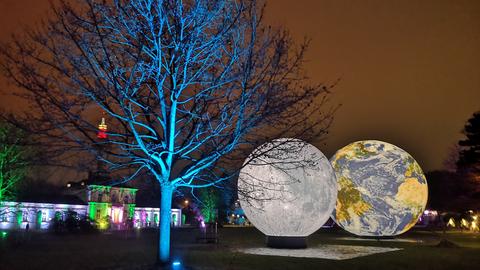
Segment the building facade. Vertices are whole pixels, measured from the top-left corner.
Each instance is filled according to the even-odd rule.
[[[151,207],[136,207],[135,201],[135,197],[137,189],[124,187],[116,187],[100,185],[87,185],[83,192],[86,192],[86,196],[79,196],[86,198],[86,202],[79,204],[57,203],[17,202],[0,202],[0,229],[25,229],[28,223],[29,229],[38,230],[48,229],[55,220],[65,220],[69,212],[73,212],[80,218],[84,217],[101,229],[114,229],[119,230],[124,229],[152,227],[158,227],[160,214],[160,209]],[[172,227],[177,227],[182,226],[181,209],[171,209],[171,223]]]

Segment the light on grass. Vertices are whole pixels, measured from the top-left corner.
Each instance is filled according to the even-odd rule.
[[[469,227],[468,222],[464,219],[462,217],[461,222],[461,226],[467,228]]]
[[[181,265],[181,262],[179,261],[173,261],[172,264],[172,266],[177,267]]]
[[[1,232],[1,237],[2,239],[7,237],[7,235],[8,233],[4,231]]]
[[[471,223],[470,230],[475,231],[479,230],[478,226],[476,222],[477,221],[472,221]]]
[[[447,226],[455,228],[453,227],[456,227],[455,222],[453,218],[450,218],[447,224]]]
[[[97,224],[99,224],[99,228],[102,230],[104,230],[108,228],[108,222],[103,220],[102,220]]]

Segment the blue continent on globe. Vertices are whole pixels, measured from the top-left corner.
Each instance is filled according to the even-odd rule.
[[[385,237],[398,235],[407,231],[415,224],[425,208],[428,197],[428,191],[426,179],[418,163],[405,151],[391,144],[372,140],[351,143],[335,153],[331,160],[338,182],[338,189],[337,204],[332,216],[338,225],[351,233],[361,236]]]

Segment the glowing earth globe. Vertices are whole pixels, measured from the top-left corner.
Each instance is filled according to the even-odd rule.
[[[328,219],[334,208],[337,194],[337,184],[334,171],[328,159],[314,146],[297,139],[278,139],[262,145],[253,151],[245,163],[240,173],[238,183],[239,201],[249,221],[267,236],[267,245],[271,247],[284,248],[306,248],[306,237],[320,228]]]
[[[389,143],[373,140],[365,140],[352,143],[337,151],[330,161],[335,171],[338,183],[338,194],[336,207],[332,217],[338,225],[351,233],[361,236],[374,237],[389,237],[401,234],[405,232],[415,225],[425,208],[428,197],[428,191],[426,179],[418,163],[407,152]]]

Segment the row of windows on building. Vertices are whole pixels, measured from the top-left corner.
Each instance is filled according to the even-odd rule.
[[[23,221],[21,222],[32,222],[31,218],[28,217],[32,215],[30,211],[23,211],[19,210],[15,212],[13,213],[15,213],[17,217],[22,216],[21,220]],[[153,214],[153,220],[151,220],[152,215],[148,213],[145,213],[144,216],[143,220],[147,222],[151,222],[158,223],[159,219],[157,212]],[[41,215],[41,221],[43,222],[47,222],[47,211],[37,210],[39,211],[36,211],[37,216],[37,220],[39,215]],[[9,220],[9,216],[12,216],[12,213],[2,213],[0,216],[0,222],[8,222]],[[62,220],[66,219],[65,218],[65,212],[56,211],[55,216]],[[172,214],[172,221],[176,223],[177,221],[177,214]],[[96,218],[100,218],[101,214],[100,210],[97,210],[96,217]],[[136,215],[137,219],[137,220],[141,220],[143,218],[140,218],[138,214]]]
[[[12,217],[16,217],[17,222],[18,221],[27,222],[33,222],[32,212],[33,212],[37,213],[35,217],[36,221],[46,222],[50,220],[48,220],[47,211],[45,210],[32,211],[28,211],[16,210],[18,211],[14,211],[10,212],[6,211],[4,213],[0,213],[0,222],[7,222],[12,221]],[[66,219],[65,218],[66,212],[58,211],[55,212],[55,217],[57,217],[62,220]]]
[[[108,202],[119,203],[130,204],[134,203],[134,200],[129,196],[128,195],[122,196],[117,197],[115,193],[111,195],[107,193],[97,193],[99,194],[90,195],[88,199],[89,201],[98,202]]]

